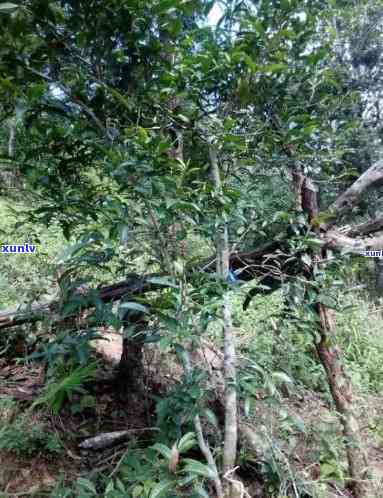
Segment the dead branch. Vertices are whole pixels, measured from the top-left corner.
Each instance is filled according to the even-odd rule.
[[[130,433],[133,433],[141,431],[158,431],[158,428],[146,428],[142,429],[134,429],[121,431],[117,431],[106,433],[102,433],[96,436],[86,439],[79,444],[79,448],[84,449],[89,449],[94,450],[103,449],[114,445],[124,440],[128,437]]]
[[[347,252],[355,254],[362,254],[366,251],[372,249],[383,249],[383,232],[377,233],[374,237],[358,238],[353,238],[343,234],[334,229],[329,231],[323,236],[323,240],[328,248],[340,250],[343,252]]]
[[[0,329],[2,329],[43,320],[50,317],[55,322],[63,319],[57,316],[60,308],[60,302],[56,300],[43,304],[36,304],[29,306],[23,310],[19,308],[5,310],[0,313]],[[148,292],[162,288],[164,286],[150,282],[151,278],[158,276],[158,274],[149,274],[151,275],[141,276],[135,275],[121,282],[101,287],[98,290],[98,298],[105,303],[118,300],[128,295],[131,296],[141,295]],[[90,300],[87,302],[84,295],[84,301],[81,306],[81,310],[93,307],[95,303]]]
[[[349,228],[344,233],[350,237],[354,237],[366,235],[377,232],[383,230],[383,218],[376,218]]]
[[[329,208],[329,213],[333,215],[332,219],[322,225],[321,228],[326,230],[335,224],[338,219],[345,214],[351,211],[356,204],[363,192],[371,186],[379,181],[383,180],[383,160],[380,160],[375,163],[362,174],[346,191],[341,194]]]

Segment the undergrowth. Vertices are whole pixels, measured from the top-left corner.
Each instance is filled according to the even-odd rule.
[[[42,422],[31,423],[30,414],[26,413],[17,413],[17,405],[13,400],[5,399],[0,399],[0,450],[7,451],[20,456],[31,456],[40,453],[46,454],[47,453],[55,454],[59,453],[64,449],[60,438],[55,432],[48,431]]]

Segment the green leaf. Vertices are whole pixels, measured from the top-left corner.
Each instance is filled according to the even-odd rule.
[[[42,404],[48,405],[52,410],[54,414],[58,414],[66,398],[68,398],[73,394],[77,392],[81,392],[81,388],[84,383],[94,377],[96,373],[97,363],[92,363],[84,367],[78,367],[60,381],[49,384],[48,385],[45,392],[38,398],[34,402],[31,407],[32,409]]]
[[[171,451],[171,449],[165,445],[161,443],[156,443],[156,444],[152,446],[152,448],[163,456],[168,459],[170,459],[172,454]]]
[[[219,426],[219,424],[217,418],[215,414],[212,410],[207,408],[207,409],[204,410],[204,414],[209,422],[215,427],[218,428]]]
[[[303,419],[298,416],[295,416],[291,418],[291,420],[293,424],[301,433],[305,433],[305,424]]]
[[[173,283],[166,278],[160,277],[153,277],[147,280],[148,283],[152,283],[158,285],[162,285],[166,287],[170,287],[178,289],[178,286]]]
[[[199,486],[195,488],[194,489],[194,494],[202,498],[209,498],[209,494],[207,493],[205,489]]]
[[[311,257],[307,254],[303,254],[301,257],[302,262],[308,266],[310,267],[312,263],[312,261]]]
[[[150,498],[159,498],[160,496],[164,496],[163,493],[172,487],[174,487],[174,483],[171,481],[160,481],[151,491],[149,497]]]
[[[119,310],[124,309],[128,309],[137,311],[145,313],[149,313],[147,312],[149,311],[147,307],[141,304],[133,302],[123,302],[125,303],[121,303],[119,307]]]
[[[42,83],[38,83],[40,84],[35,84],[30,86],[27,91],[28,97],[30,100],[35,101],[39,100],[42,97],[46,90],[46,84]]]
[[[181,262],[176,260],[172,263],[174,264],[174,269],[176,274],[178,275],[182,275],[184,271],[184,268]]]
[[[256,363],[252,361],[249,366],[250,366],[250,368],[258,373],[263,376],[264,374],[265,376],[265,371],[261,366]]]
[[[244,412],[246,417],[249,417],[250,413],[252,400],[251,397],[247,397],[245,398],[244,407]]]
[[[215,473],[211,468],[204,464],[196,460],[190,459],[183,459],[184,466],[184,470],[210,479],[214,479],[217,477]]]
[[[190,432],[186,434],[178,441],[177,448],[178,449],[180,453],[184,453],[196,445],[196,441],[194,432]]]
[[[273,64],[269,64],[262,66],[259,67],[259,70],[264,73],[277,73],[281,72],[287,67],[285,64],[279,63],[275,63]]]
[[[337,310],[338,306],[336,300],[331,296],[323,294],[319,294],[318,297],[318,302],[327,307],[332,309]]]
[[[331,461],[329,462],[324,462],[320,464],[320,469],[321,477],[329,479],[327,478],[337,479],[341,478],[341,470],[339,466],[338,466],[336,462]]]
[[[97,491],[94,485],[90,480],[83,478],[79,477],[77,480],[77,484],[82,488],[87,490],[91,492],[95,495],[97,495]]]
[[[4,3],[0,3],[0,14],[8,14],[14,12],[19,6],[13,3],[9,2],[2,2]]]
[[[108,484],[105,490],[105,494],[106,496],[110,493],[114,491],[115,491],[114,482],[111,480]]]
[[[178,114],[177,117],[182,121],[187,124],[191,123],[190,122],[189,118],[185,116],[182,114]]]
[[[132,498],[138,498],[142,496],[143,494],[143,490],[144,488],[140,485],[138,485],[134,487],[132,491]]]
[[[116,100],[121,105],[127,109],[129,110],[131,109],[131,105],[129,99],[124,96],[117,90],[113,88],[108,86],[107,89]],[[146,133],[145,129],[144,132]]]
[[[284,382],[286,383],[293,384],[293,381],[286,373],[282,372],[273,372],[272,375],[273,380],[276,380],[280,382]]]
[[[58,262],[59,264],[64,263],[69,260],[81,250],[81,249],[90,245],[89,241],[85,241],[87,242],[82,242],[75,244],[67,246],[64,249],[58,257]]]
[[[309,247],[318,247],[323,246],[323,241],[319,239],[313,238],[306,238],[305,241]]]
[[[126,494],[126,489],[123,483],[120,479],[117,478],[116,481],[116,485],[117,489],[121,491],[121,492]]]

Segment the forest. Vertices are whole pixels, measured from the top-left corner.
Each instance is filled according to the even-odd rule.
[[[383,214],[383,0],[19,0],[0,2],[0,498],[383,498]]]

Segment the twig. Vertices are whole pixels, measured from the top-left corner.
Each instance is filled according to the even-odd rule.
[[[210,467],[214,473],[213,481],[217,496],[217,498],[222,498],[224,497],[222,485],[221,481],[219,477],[217,466],[213,455],[209,446],[205,440],[201,423],[200,416],[196,415],[193,420],[199,446],[199,447],[207,462]],[[183,361],[183,366],[186,372],[190,373],[192,368],[191,367],[189,358],[186,356],[184,356]]]
[[[224,474],[224,479],[225,479],[233,485],[233,487],[239,489],[240,494],[240,498],[251,498],[251,497],[246,490],[243,483],[239,480],[233,478],[231,477],[230,479],[229,475],[234,473],[239,467],[238,466],[228,471]]]
[[[123,453],[119,460],[118,461],[116,465],[112,471],[109,476],[109,478],[110,480],[113,476],[118,470],[126,455],[130,449],[129,446]]]

